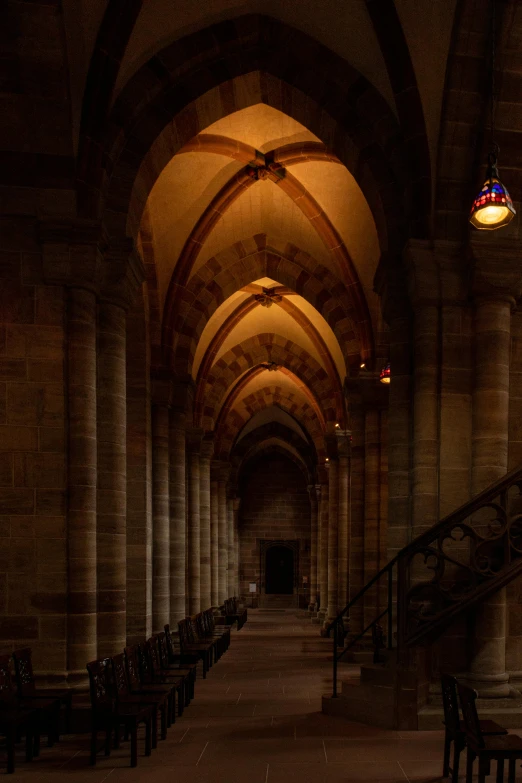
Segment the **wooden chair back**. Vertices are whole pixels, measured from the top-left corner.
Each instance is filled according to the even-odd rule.
[[[113,705],[113,692],[110,674],[110,659],[107,658],[94,661],[87,664],[87,668],[89,676],[91,706],[95,712],[100,709],[112,709]]]
[[[455,735],[461,731],[460,726],[460,718],[457,693],[457,682],[455,677],[444,673],[441,677],[441,685],[443,705],[444,715],[444,722],[446,729]]]
[[[167,669],[169,668],[170,661],[169,660],[169,655],[166,638],[166,634],[164,632],[157,635],[157,642],[159,654],[160,661],[162,668]]]
[[[468,745],[470,741],[478,748],[483,748],[485,745],[481,729],[480,722],[477,712],[475,701],[478,695],[476,691],[462,684],[457,682],[457,687],[462,711]]]
[[[138,648],[131,646],[126,647],[124,652],[125,658],[125,665],[128,683],[131,690],[136,690],[140,689],[141,685],[140,670],[137,651]]]
[[[175,654],[174,644],[170,630],[170,625],[164,625],[165,635],[165,641],[167,650],[169,657],[173,659]]]
[[[153,672],[150,659],[150,642],[148,641],[137,646],[137,654],[140,674],[142,682],[150,682],[153,677]]]
[[[112,676],[112,683],[116,700],[129,695],[129,687],[126,673],[125,660],[124,654],[122,653],[111,658]]]
[[[32,654],[30,648],[24,648],[13,652],[13,656],[15,668],[16,683],[19,697],[27,697],[34,693],[36,689],[32,663]]]
[[[12,680],[10,664],[11,656],[9,655],[2,655],[0,658],[0,702],[11,704],[16,697],[16,695]]]
[[[162,668],[158,648],[157,637],[154,635],[147,640],[146,645],[146,650],[150,663],[151,671],[153,675],[159,673]]]

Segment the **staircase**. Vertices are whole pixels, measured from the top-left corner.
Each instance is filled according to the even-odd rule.
[[[522,573],[522,469],[518,467],[408,544],[350,601],[328,628],[333,647],[333,695],[323,697],[323,711],[378,726],[398,729],[439,728],[442,711],[430,692],[429,647],[462,614],[468,612]],[[385,664],[362,664],[359,678],[343,679],[343,664],[377,623],[386,627],[387,659]],[[384,606],[378,606],[374,616],[360,633],[346,636],[344,630],[350,611],[371,590],[379,585],[386,585],[386,601]],[[522,708],[518,717],[512,716],[510,726],[522,725]],[[496,705],[497,711],[484,717],[493,717],[510,705]]]

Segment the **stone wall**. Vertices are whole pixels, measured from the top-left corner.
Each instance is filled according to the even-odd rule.
[[[66,667],[66,609],[67,577],[65,503],[65,456],[64,327],[66,306],[63,288],[43,285],[39,249],[28,222],[24,233],[5,230],[0,258],[0,311],[3,322],[0,326],[0,514],[0,648],[7,650],[28,645],[32,646],[36,668],[63,672]]]
[[[260,539],[300,540],[298,585],[302,588],[302,577],[307,576],[310,585],[310,504],[305,477],[295,463],[279,454],[265,456],[248,465],[239,487],[241,502],[239,514],[240,564],[240,592],[242,596],[247,596],[250,582],[260,583]]]

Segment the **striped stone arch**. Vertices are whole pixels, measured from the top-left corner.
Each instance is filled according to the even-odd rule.
[[[335,379],[331,379],[318,361],[299,345],[275,333],[262,333],[247,339],[235,346],[218,359],[196,393],[198,404],[195,411],[195,426],[200,426],[207,430],[212,430],[219,409],[229,390],[246,371],[265,363],[272,363],[290,370],[313,394],[322,411],[327,422],[344,422],[343,398],[341,388],[335,388]]]
[[[80,191],[80,205],[101,215],[104,200],[111,233],[136,236],[146,199],[160,172],[177,151],[210,124],[235,111],[262,102],[284,112],[308,128],[354,174],[374,214],[383,250],[400,247],[405,236],[407,204],[414,210],[417,202],[407,199],[415,173],[408,145],[394,113],[380,93],[348,63],[307,35],[272,18],[258,15],[250,15],[213,25],[175,42],[151,58],[128,82],[115,101],[106,124],[106,132],[98,144],[105,154],[95,156],[96,166],[82,166],[82,174],[87,181]]]
[[[271,406],[277,406],[297,420],[299,424],[313,442],[319,461],[324,461],[326,455],[324,439],[324,427],[310,403],[296,394],[286,394],[280,387],[268,385],[241,399],[241,407],[245,407],[244,413],[235,407],[229,410],[226,415],[219,423],[215,432],[215,453],[218,459],[228,459],[235,440],[242,429],[253,415]]]
[[[179,377],[190,375],[198,342],[207,322],[220,305],[240,289],[260,278],[269,277],[303,297],[321,314],[332,329],[340,345],[347,365],[357,365],[363,352],[347,287],[331,271],[308,254],[290,243],[282,245],[271,237],[269,242],[264,233],[238,243],[208,260],[191,278],[186,287],[181,287],[172,293],[171,308],[165,311],[163,326],[163,344],[165,348],[165,360]],[[369,355],[371,348],[364,347]]]
[[[249,464],[270,454],[277,454],[294,462],[303,474],[307,484],[315,482],[314,475],[298,453],[293,451],[292,447],[282,441],[263,445],[264,444],[260,444],[252,449],[246,456],[239,468],[238,475],[238,481],[240,482],[242,478],[242,474],[247,470]]]
[[[233,461],[237,458],[241,462],[247,459],[255,448],[265,443],[274,439],[278,439],[288,444],[296,451],[311,473],[315,472],[317,461],[317,457],[313,442],[305,442],[301,436],[294,430],[280,422],[273,421],[258,427],[252,431],[235,443],[231,453],[231,460]]]

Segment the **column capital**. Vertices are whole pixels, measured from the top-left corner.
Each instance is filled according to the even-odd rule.
[[[171,383],[170,372],[165,368],[151,368],[150,374],[151,382],[151,401],[153,405],[157,405],[170,406],[171,398]]]
[[[129,239],[117,245],[112,245],[104,252],[104,260],[101,271],[100,299],[119,306],[126,311],[130,309],[135,299],[138,290],[145,279],[145,271],[140,256],[134,248],[133,240]]]
[[[329,433],[324,435],[325,445],[326,451],[329,462],[333,461],[338,459],[338,440],[335,433]]]
[[[100,221],[69,218],[40,219],[38,226],[39,239],[42,249],[42,269],[44,281],[49,284],[81,288],[98,293],[102,275],[103,255],[108,246],[108,237]]]
[[[206,433],[201,443],[200,452],[201,458],[210,461],[214,453],[214,443],[213,436]]]
[[[345,430],[337,429],[335,433],[337,441],[337,451],[339,457],[350,457],[352,438],[352,434],[351,430]]]
[[[500,238],[483,235],[491,232],[475,232],[470,239],[469,250],[472,262],[472,292],[475,297],[482,297],[497,298],[506,296],[516,300],[522,296],[522,270],[520,264],[520,242],[512,238]]]
[[[188,428],[186,431],[186,439],[187,451],[192,454],[200,454],[201,447],[204,435],[203,429],[199,428]]]
[[[225,482],[228,482],[230,475],[230,471],[231,467],[229,463],[223,461],[217,460],[212,460],[211,466],[212,476],[214,480]]]

